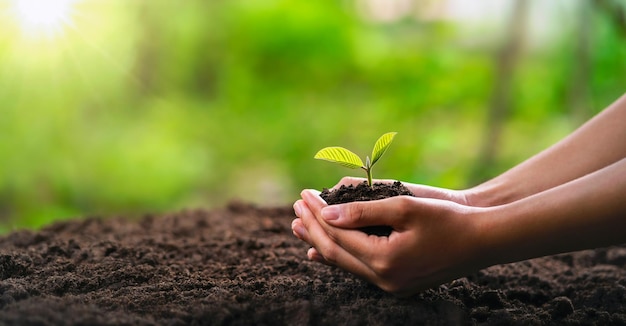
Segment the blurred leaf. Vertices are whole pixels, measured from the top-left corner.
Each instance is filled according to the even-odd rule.
[[[363,140],[374,139],[388,129],[404,135],[393,142],[400,154],[377,169],[377,176],[452,188],[468,187],[468,166],[473,166],[485,124],[485,112],[496,78],[493,68],[494,51],[503,42],[500,16],[504,18],[511,0],[502,0],[477,23],[466,19],[463,8],[418,3],[420,10],[408,9],[395,19],[371,19],[395,11],[394,1],[193,0],[183,3],[168,1],[77,1],[70,22],[58,39],[25,39],[7,1],[0,1],[0,12],[6,13],[0,21],[0,230],[39,226],[73,216],[139,213],[179,209],[191,206],[213,207],[236,197],[265,204],[291,201],[301,188],[328,187],[346,174],[344,169],[330,169],[309,158],[318,143],[340,143],[358,153],[372,150]],[[575,28],[578,17],[549,1],[532,3],[544,24],[533,25],[511,91],[512,111],[493,167],[484,172],[486,177],[498,174],[562,138],[579,125],[571,121],[568,95],[578,62],[573,51],[579,41]],[[593,114],[623,94],[626,81],[626,44],[623,33],[606,11],[592,9],[589,86]],[[364,3],[377,3],[376,12],[364,13]],[[380,158],[375,149],[371,157],[373,162]],[[261,168],[249,169],[261,161]]]

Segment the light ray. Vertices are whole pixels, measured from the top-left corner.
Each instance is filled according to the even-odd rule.
[[[53,38],[61,34],[66,26],[71,26],[72,22],[73,6],[76,0],[12,0],[11,12],[13,16],[23,34],[28,37],[39,38],[41,37],[49,39]]]

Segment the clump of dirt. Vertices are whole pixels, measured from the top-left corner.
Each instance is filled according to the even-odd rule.
[[[360,201],[367,201],[378,200],[401,195],[414,196],[410,190],[400,182],[396,181],[390,184],[380,183],[375,183],[371,186],[365,181],[355,186],[351,185],[347,186],[343,185],[336,189],[332,190],[325,188],[319,195],[330,205]],[[393,230],[390,226],[382,225],[377,226],[369,226],[360,229],[370,235],[385,236],[389,236]]]
[[[380,183],[375,183],[371,188],[366,181],[364,181],[356,186],[352,185],[347,186],[343,185],[338,188],[333,190],[323,189],[320,195],[329,205],[352,202],[359,201],[366,201],[377,200],[395,196],[406,195],[413,196],[411,191],[399,181],[390,184]]]
[[[19,231],[0,237],[0,325],[326,325],[503,324],[571,324],[626,324],[626,245],[546,257],[489,268],[404,299],[392,296],[342,270],[310,261],[306,259],[307,244],[292,236],[290,224],[294,216],[291,207],[263,208],[241,203],[234,203],[226,207],[214,210],[190,210],[161,215],[147,215],[140,219],[116,218],[90,218],[54,224],[40,231]]]

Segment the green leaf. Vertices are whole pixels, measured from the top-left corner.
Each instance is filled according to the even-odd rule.
[[[390,132],[382,135],[376,142],[373,149],[372,154],[372,159],[371,166],[372,166],[380,159],[387,149],[391,143],[397,132]]]
[[[337,163],[347,167],[355,169],[363,167],[363,163],[361,159],[354,153],[349,150],[342,147],[327,147],[318,151],[314,158],[324,160],[331,162]]]

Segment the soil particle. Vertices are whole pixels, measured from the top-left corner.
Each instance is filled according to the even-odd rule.
[[[570,299],[564,296],[560,296],[553,299],[550,303],[548,309],[550,310],[552,318],[557,319],[561,319],[573,313],[574,309],[573,305]]]
[[[57,223],[37,232],[19,231],[0,237],[0,325],[350,325],[414,325],[560,324],[569,325],[608,324],[626,324],[626,270],[624,264],[626,245],[546,257],[511,264],[494,266],[407,298],[397,298],[339,269],[306,260],[307,245],[293,236],[289,227],[294,217],[291,207],[263,208],[236,202],[224,208],[213,210],[189,210],[163,215],[149,215],[139,219],[115,218],[91,218]]]

